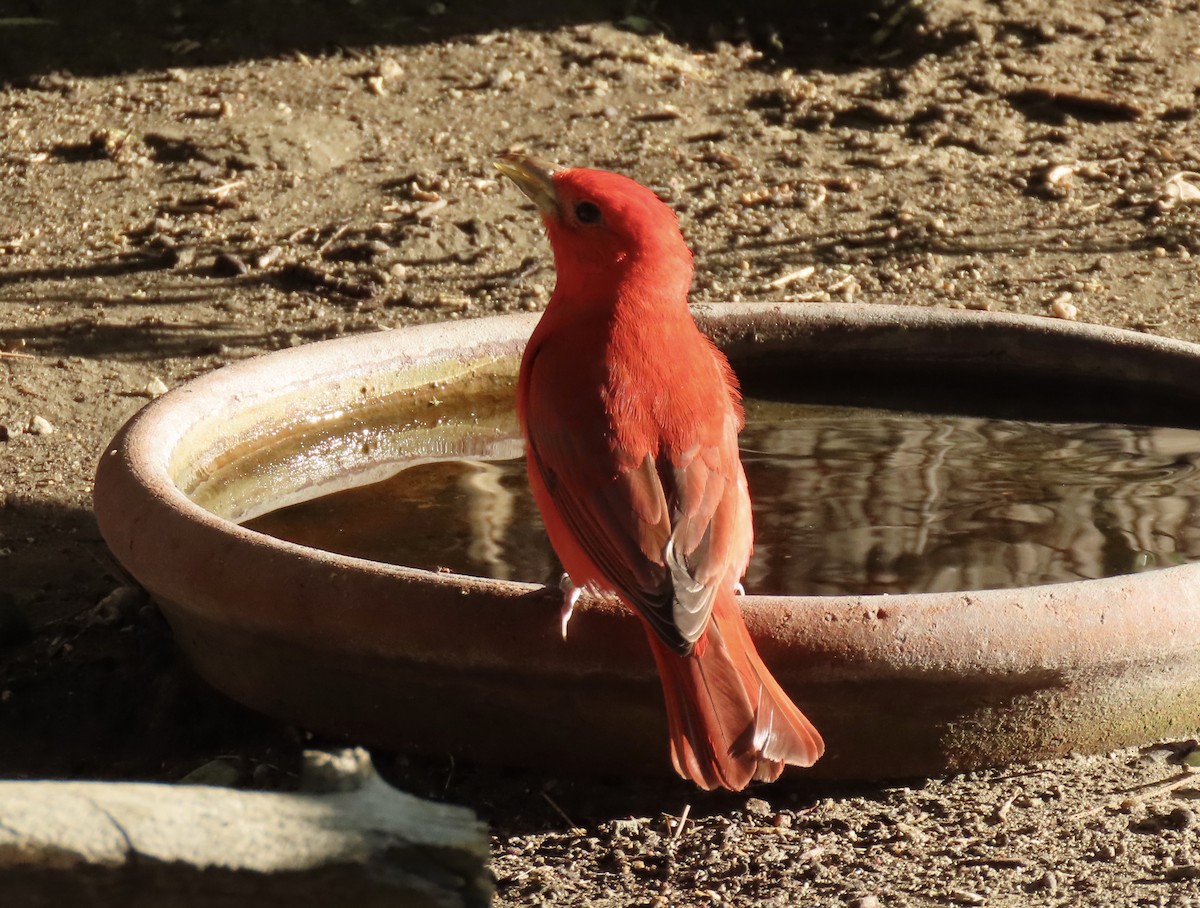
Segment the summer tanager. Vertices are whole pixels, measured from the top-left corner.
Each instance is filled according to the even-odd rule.
[[[539,208],[553,249],[557,278],[555,291],[525,350],[519,377],[518,412],[527,445],[529,482],[552,544],[574,587],[613,591],[641,617],[662,679],[674,767],[702,788],[743,789],[751,780],[775,780],[787,764],[810,766],[825,748],[819,733],[787,696],[762,662],[744,624],[736,595],[751,555],[753,536],[750,501],[737,443],[743,417],[737,381],[725,357],[698,329],[687,307],[693,260],[673,213],[651,190],[615,173],[580,168],[555,169],[522,155],[508,154],[496,164]]]

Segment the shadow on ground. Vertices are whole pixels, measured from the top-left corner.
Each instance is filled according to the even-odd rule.
[[[235,752],[270,768],[273,778],[258,778],[261,785],[278,788],[299,767],[298,733],[240,708],[209,689],[182,663],[163,617],[137,590],[130,590],[121,601],[43,628],[24,641],[0,649],[0,688],[5,692],[0,707],[0,777],[176,780],[218,756]]]
[[[174,67],[206,66],[295,53],[311,55],[340,51],[351,55],[372,46],[433,43],[508,28],[556,29],[565,25],[612,21],[640,31],[659,31],[690,44],[710,45],[716,41],[750,41],[763,51],[769,63],[801,67],[826,67],[851,64],[886,52],[893,59],[939,51],[913,26],[920,17],[919,5],[889,0],[810,0],[793,3],[772,0],[732,8],[728,4],[671,2],[627,4],[597,0],[562,0],[554,5],[526,0],[500,4],[479,0],[396,2],[381,0],[346,3],[341,0],[236,0],[163,2],[103,0],[13,0],[0,20],[0,78],[54,89],[53,74],[108,75]],[[941,34],[935,41],[955,40]]]

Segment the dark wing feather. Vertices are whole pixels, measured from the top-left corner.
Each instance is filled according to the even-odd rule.
[[[744,572],[749,557],[750,537],[749,500],[736,442],[736,425],[731,416],[719,441],[711,446],[694,448],[675,458],[664,473],[669,479],[667,483],[672,512],[672,533],[665,555],[675,592],[674,623],[684,638],[695,643],[707,626],[717,591],[722,584],[736,582]]]

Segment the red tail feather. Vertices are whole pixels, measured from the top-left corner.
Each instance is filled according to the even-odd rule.
[[[732,591],[718,595],[709,627],[690,655],[681,657],[647,629],[662,681],[670,734],[672,759],[679,774],[707,790],[719,787],[741,791],[751,780],[774,781],[786,765],[810,766],[824,753],[824,742],[815,728],[791,701],[761,661],[747,630]]]

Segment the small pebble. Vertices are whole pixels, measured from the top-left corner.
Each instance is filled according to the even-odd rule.
[[[283,253],[283,248],[277,245],[269,248],[255,258],[254,263],[256,268],[264,269],[275,263]]]
[[[249,269],[246,263],[239,257],[230,253],[220,253],[214,259],[212,270],[215,275],[232,277],[246,274]]]
[[[112,591],[100,600],[91,612],[89,625],[112,626],[131,620],[136,614],[138,609],[146,602],[146,596],[140,588],[132,586],[121,586]]]
[[[847,908],[882,908],[882,904],[876,896],[872,895],[867,895],[852,899],[851,901],[847,903]]]
[[[1040,888],[1050,895],[1053,896],[1057,894],[1059,888],[1057,875],[1051,870],[1047,870],[1043,875],[1040,881]]]
[[[641,829],[641,823],[638,819],[632,818],[627,819],[621,818],[612,820],[613,835],[616,836],[634,837],[638,835]]]
[[[368,751],[360,746],[327,751],[314,749],[304,751],[300,786],[302,791],[313,793],[340,793],[360,790],[375,773]]]
[[[1078,310],[1075,305],[1061,298],[1054,301],[1051,305],[1051,312],[1054,317],[1067,320],[1076,320],[1078,315]],[[1066,297],[1070,294],[1064,294]]]
[[[912,825],[899,820],[895,825],[896,830],[904,840],[917,844],[923,843],[928,839],[928,835],[920,829]]]
[[[1174,808],[1163,820],[1163,827],[1178,831],[1183,831],[1188,829],[1195,825],[1196,821],[1195,813],[1190,809],[1183,806],[1179,806]]]
[[[392,57],[384,57],[377,66],[375,74],[385,80],[400,78],[404,73],[403,69],[399,63]]]
[[[745,810],[748,815],[758,817],[764,817],[769,816],[772,812],[771,806],[766,800],[755,797],[750,797],[745,803]]]
[[[53,425],[49,421],[43,417],[35,415],[29,422],[27,430],[29,434],[40,436],[45,436],[53,434],[55,430]]]
[[[158,377],[153,377],[141,391],[141,395],[153,399],[161,396],[169,390],[167,385]]]

